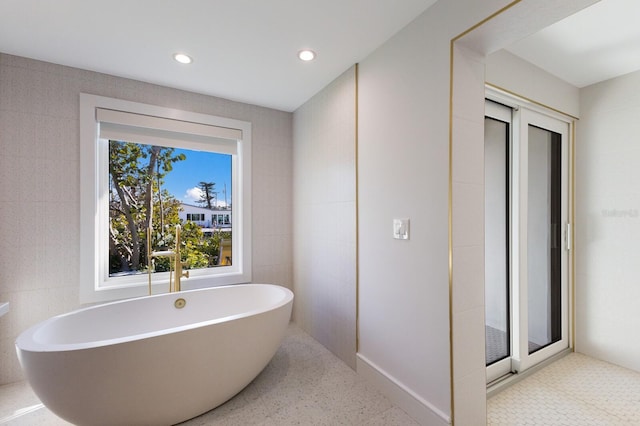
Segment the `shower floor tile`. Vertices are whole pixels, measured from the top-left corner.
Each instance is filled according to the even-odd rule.
[[[281,347],[268,366],[251,384],[235,397],[221,406],[196,418],[183,422],[181,426],[228,425],[254,425],[271,426],[302,425],[324,425],[413,426],[418,424],[399,408],[393,406],[389,401],[325,348],[292,323]],[[0,425],[41,425],[54,426],[71,424],[60,419],[43,406],[25,381],[0,387]]]
[[[488,425],[496,426],[541,425],[545,426],[560,425],[640,425],[640,373],[577,353],[572,353],[488,399],[487,408]]]

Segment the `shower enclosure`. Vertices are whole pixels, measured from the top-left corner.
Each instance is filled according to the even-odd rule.
[[[487,380],[491,382],[508,374],[521,372],[568,347],[569,343],[568,310],[568,253],[570,231],[568,218],[569,122],[509,101],[505,104],[487,100],[485,111],[485,315]]]

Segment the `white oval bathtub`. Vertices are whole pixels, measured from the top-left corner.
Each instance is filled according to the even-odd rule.
[[[195,417],[227,401],[252,381],[270,361],[283,340],[291,313],[293,294],[287,288],[264,284],[247,284],[179,292],[127,300],[87,308],[51,318],[23,332],[16,341],[17,353],[27,379],[45,406],[65,420],[80,425],[170,425]],[[173,305],[181,297],[187,304],[181,310]]]

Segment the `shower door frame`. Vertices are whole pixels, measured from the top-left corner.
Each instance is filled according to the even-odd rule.
[[[513,209],[511,218],[515,231],[512,236],[512,260],[513,279],[519,284],[513,287],[514,299],[519,301],[514,304],[514,316],[517,315],[518,329],[513,331],[519,334],[513,338],[517,345],[513,345],[513,370],[519,373],[569,348],[569,258],[570,254],[569,175],[570,123],[544,112],[522,106],[514,113],[514,120],[518,123],[513,129],[518,129],[520,133],[514,146],[514,157],[513,186],[518,188],[513,195]],[[557,231],[561,233],[558,239],[560,244],[559,251],[560,271],[559,306],[560,312],[555,312],[560,318],[560,338],[531,353],[530,349],[528,291],[530,286],[528,274],[528,265],[529,233],[527,229],[528,177],[528,154],[521,153],[528,150],[529,139],[528,134],[530,125],[560,135],[560,215],[561,225]],[[551,308],[551,315],[555,314]]]
[[[505,281],[507,322],[506,326],[507,350],[508,352],[505,357],[492,363],[486,367],[486,374],[488,383],[507,375],[513,371],[513,351],[514,337],[512,328],[514,323],[513,313],[512,286],[513,280],[511,276],[511,259],[512,255],[511,244],[511,237],[512,233],[511,224],[512,185],[511,178],[512,172],[511,168],[512,158],[513,132],[513,109],[500,102],[487,98],[485,105],[485,117],[499,122],[506,123],[508,127],[508,134],[506,135],[505,146],[506,155],[505,158],[505,196],[506,212],[505,217],[506,221],[505,228],[506,241],[505,242],[506,248],[505,252],[506,258],[505,270],[506,282]]]
[[[511,373],[520,373],[571,347],[570,303],[571,269],[571,231],[570,210],[571,190],[570,179],[571,171],[572,127],[570,118],[509,94],[487,87],[485,104],[493,101],[512,109],[512,119],[510,123],[510,139],[509,143],[510,159],[508,166],[509,177],[508,203],[509,207],[508,222],[508,242],[509,246],[508,265],[509,333],[510,353],[508,357],[487,367],[487,384]],[[561,239],[561,276],[562,282],[560,291],[561,321],[561,338],[556,342],[547,345],[529,354],[527,278],[527,224],[526,220],[527,198],[527,155],[522,155],[522,150],[527,150],[529,124],[561,135]],[[485,114],[486,117],[495,118],[490,114]]]

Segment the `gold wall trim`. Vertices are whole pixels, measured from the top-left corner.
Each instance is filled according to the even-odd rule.
[[[574,120],[571,124],[570,159],[570,192],[571,190],[570,205],[571,235],[570,259],[571,263],[570,288],[570,301],[571,319],[570,328],[571,332],[570,341],[570,347],[575,352],[576,332],[576,257],[575,249],[576,233],[576,224],[575,220],[576,212],[576,192],[575,179],[576,173],[575,169],[576,143],[576,121]]]
[[[461,38],[470,33],[484,24],[489,21],[500,15],[522,1],[523,0],[516,0],[511,3],[505,6],[494,13],[488,17],[479,22],[452,39],[451,42],[453,43],[457,41]]]
[[[453,204],[452,206],[453,198],[453,98],[454,86],[453,81],[454,59],[454,47],[455,39],[450,41],[450,79],[449,102],[449,151],[448,202],[448,266],[449,280],[448,284],[449,302],[449,339],[450,371],[450,393],[451,425],[454,425],[455,402],[454,398],[455,394],[454,389],[455,385],[454,378],[454,362],[453,353],[454,349],[453,336],[453,233]]]
[[[355,63],[355,68],[355,213],[356,217],[355,224],[355,233],[356,245],[355,249],[356,263],[355,268],[356,304],[356,355],[360,349],[360,335],[359,318],[360,311],[359,298],[360,294],[359,287],[359,267],[360,263],[359,248],[359,192],[359,154],[358,150],[359,144],[359,63]]]

